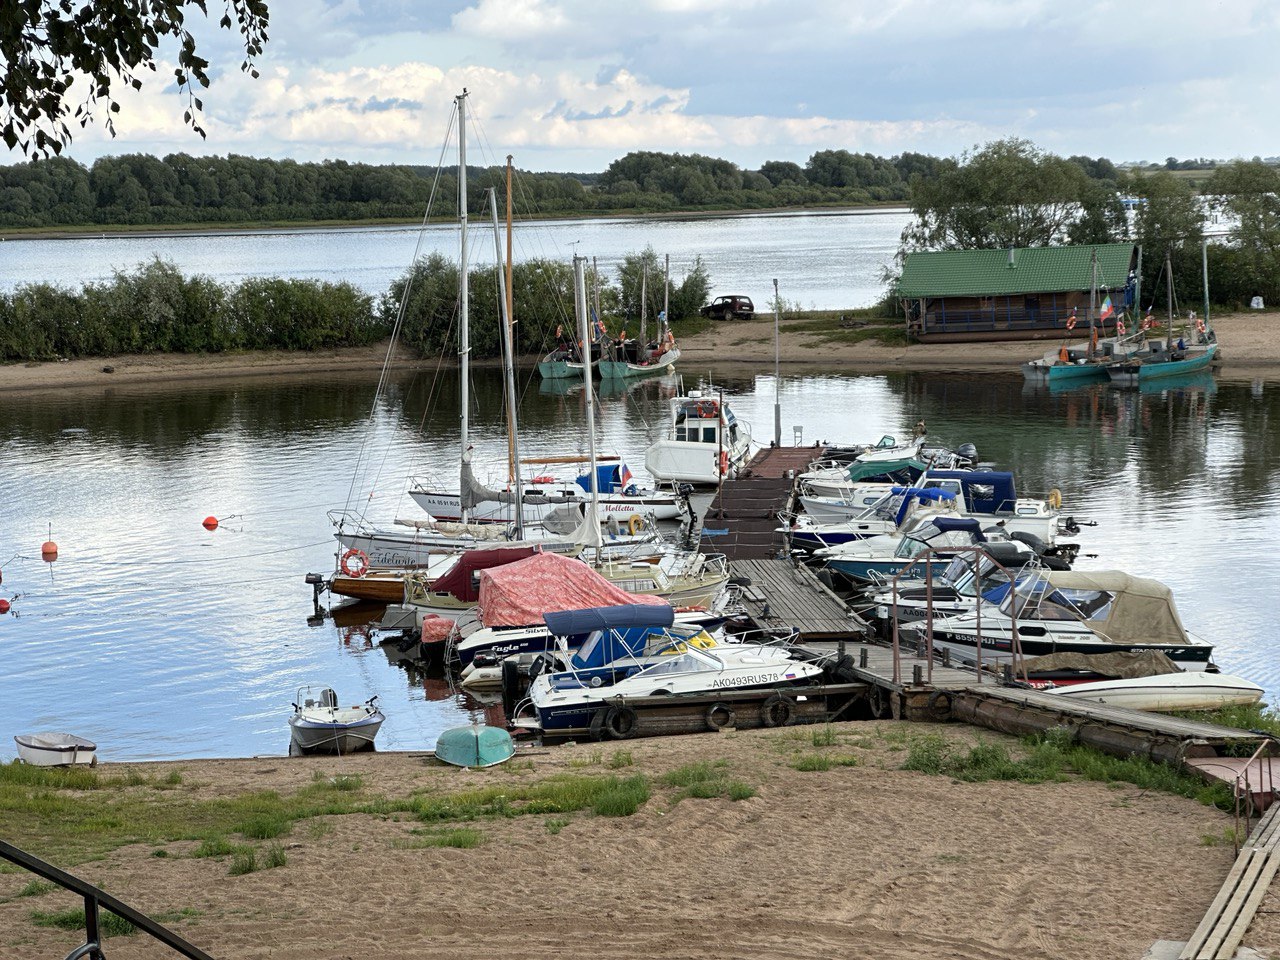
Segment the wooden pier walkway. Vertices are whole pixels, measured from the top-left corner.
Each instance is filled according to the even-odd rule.
[[[819,579],[813,571],[788,559],[770,558],[762,559],[736,559],[729,562],[730,576],[746,582],[740,588],[745,611],[757,625],[766,630],[772,627],[793,627],[799,630],[801,641],[847,639],[860,640],[870,636],[870,626]]]
[[[777,529],[791,510],[793,479],[796,474],[804,471],[812,460],[821,456],[821,447],[770,447],[758,452],[741,475],[722,484],[704,517],[701,535],[701,550],[725,554],[731,560],[776,557],[786,549],[786,539]]]

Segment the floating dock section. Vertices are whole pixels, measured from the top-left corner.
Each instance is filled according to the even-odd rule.
[[[769,447],[756,454],[741,475],[722,484],[703,519],[701,549],[705,552],[723,553],[729,560],[775,558],[785,549],[786,540],[776,529],[784,522],[782,517],[791,514],[794,477],[805,470],[810,462],[822,456],[822,449],[815,447]]]

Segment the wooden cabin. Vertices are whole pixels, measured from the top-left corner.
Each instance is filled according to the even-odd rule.
[[[1103,323],[1105,336],[1114,332],[1115,318],[1136,302],[1142,250],[1133,243],[1096,245],[923,252],[909,254],[897,289],[909,336],[921,342],[992,341],[1061,338],[1074,309],[1077,331],[1089,330],[1093,253],[1097,255],[1097,310],[1109,295],[1116,312]]]

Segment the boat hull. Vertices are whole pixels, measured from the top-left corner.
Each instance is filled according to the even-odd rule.
[[[290,719],[291,739],[295,748],[303,753],[345,754],[373,749],[376,737],[385,719],[380,711],[375,710],[366,716],[352,721],[333,721],[310,717],[305,714],[296,715]]]
[[[682,511],[681,500],[674,495],[642,494],[636,496],[602,493],[598,499],[598,514],[602,520],[616,519],[627,522],[634,515],[651,516],[659,520],[679,519]],[[455,522],[462,518],[459,494],[420,489],[410,490],[410,496],[424,511],[437,520]],[[513,521],[514,505],[490,501],[481,503],[469,510],[469,522],[506,524]],[[564,504],[533,500],[527,496],[523,506],[523,518],[526,523],[536,523]],[[571,489],[567,495],[573,503],[584,503],[589,501],[591,495],[579,489]],[[557,495],[564,496],[564,491],[558,491]]]
[[[1064,697],[1139,710],[1158,712],[1219,709],[1229,706],[1254,704],[1262,698],[1264,691],[1258,685],[1238,677],[1202,672],[1192,672],[1139,678],[1100,681],[1055,688],[1051,692]]]
[[[1141,361],[1130,361],[1111,365],[1107,369],[1108,375],[1113,383],[1124,385],[1140,385],[1151,381],[1202,370],[1211,364],[1216,354],[1217,344],[1212,343],[1204,348],[1191,348],[1185,358],[1160,362]]]
[[[679,357],[679,349],[671,349],[661,356],[644,364],[638,364],[621,361],[601,361],[599,365],[600,374],[603,379],[625,379],[643,377],[664,372],[673,366]]]
[[[515,749],[511,736],[507,731],[494,727],[476,724],[470,726],[454,728],[443,731],[438,737],[434,751],[436,758],[446,763],[460,767],[477,768],[493,766],[506,761],[514,755]]]
[[[19,758],[23,763],[36,766],[96,765],[96,744],[84,738],[64,733],[39,733],[27,735],[18,735],[14,737]]]
[[[1019,644],[1022,655],[1027,658],[1062,653],[1094,654],[1127,651],[1157,650],[1163,653],[1185,670],[1202,671],[1208,668],[1212,645],[1156,644],[1129,644],[1109,642],[1088,631],[1056,636],[1046,633],[1036,635],[1023,626],[1019,631]],[[948,630],[934,626],[934,646],[948,648],[971,661],[977,654],[977,636],[971,633]],[[982,657],[1000,662],[1011,658],[1012,638],[1007,628],[993,627],[990,631],[984,630],[981,640]]]

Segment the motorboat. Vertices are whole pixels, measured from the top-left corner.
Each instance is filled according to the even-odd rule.
[[[1132,334],[1100,338],[1096,343],[1089,340],[1066,344],[1049,350],[1041,357],[1022,364],[1025,379],[1056,385],[1060,383],[1085,383],[1089,381],[1106,381],[1108,365],[1127,360],[1141,350],[1145,343],[1145,331],[1139,330]]]
[[[1241,677],[1197,670],[1142,677],[1116,679],[1049,687],[1049,691],[1069,699],[1100,703],[1139,710],[1158,712],[1214,710],[1236,705],[1250,705],[1258,702],[1264,694],[1263,688]]]
[[[1186,631],[1178,615],[1170,589],[1158,581],[1117,571],[1077,571],[1039,570],[1021,580],[997,608],[983,607],[964,614],[932,621],[933,645],[970,662],[980,657],[987,664],[1011,662],[1015,635],[1023,656],[1032,657],[1061,653],[1097,653],[1152,650],[1162,652],[1182,670],[1207,670],[1214,645]],[[905,629],[923,636],[926,626],[918,621]]]
[[[300,753],[328,753],[345,754],[373,748],[375,739],[385,719],[383,714],[376,704],[376,695],[363,703],[349,707],[342,707],[333,688],[308,685],[299,688],[289,722],[292,746]]]
[[[777,645],[727,644],[704,650],[678,639],[667,656],[656,650],[649,653],[649,663],[627,673],[614,683],[596,682],[597,677],[583,678],[572,670],[538,675],[531,683],[527,700],[516,708],[515,725],[539,729],[543,735],[560,737],[592,732],[623,739],[635,732],[635,710],[625,704],[628,699],[715,693],[719,691],[768,690],[786,691],[818,683],[824,670],[818,662],[799,659],[790,649]]]
[[[67,732],[42,732],[14,736],[18,757],[23,763],[38,766],[52,766],[97,765],[96,744],[88,739]]]
[[[899,487],[894,486],[878,500],[848,520],[832,523],[819,523],[807,514],[801,514],[788,525],[776,530],[787,535],[790,551],[808,552],[881,535],[890,535],[900,531],[907,520],[917,520],[926,515],[948,514],[955,515],[954,494],[937,488]]]
[[[751,433],[748,425],[737,418],[727,402],[691,389],[687,394],[673,398],[670,403],[672,423],[667,437],[658,440],[647,449],[645,459],[648,472],[658,480],[715,486],[723,479],[736,474],[745,464],[750,454]]]
[[[930,468],[928,464],[916,458],[908,457],[891,460],[879,460],[869,463],[855,459],[851,461],[842,457],[830,457],[810,464],[808,469],[796,477],[801,495],[819,497],[838,497],[850,501],[851,505],[861,507],[871,506],[891,486],[910,486]],[[871,499],[858,501],[852,500],[852,493],[866,489]]]
[[[991,539],[974,517],[928,516],[913,524],[900,534],[877,536],[815,551],[814,558],[823,561],[828,569],[860,584],[886,581],[910,567],[922,575],[929,570],[940,573],[958,552],[972,553],[972,548],[985,546]],[[993,531],[992,537],[1006,539]]]
[[[442,731],[437,739],[434,751],[435,758],[455,766],[470,768],[484,768],[502,763],[514,756],[515,748],[510,733],[504,729],[482,724],[472,724]]]
[[[957,555],[928,585],[919,578],[903,579],[895,589],[889,585],[882,585],[869,595],[871,617],[883,625],[886,632],[891,632],[894,621],[901,624],[923,620],[929,617],[942,618],[971,612],[979,601],[998,606],[1007,594],[1010,575],[1017,579],[1022,568],[1040,562],[1026,545],[1016,541],[988,543],[980,554]]]

